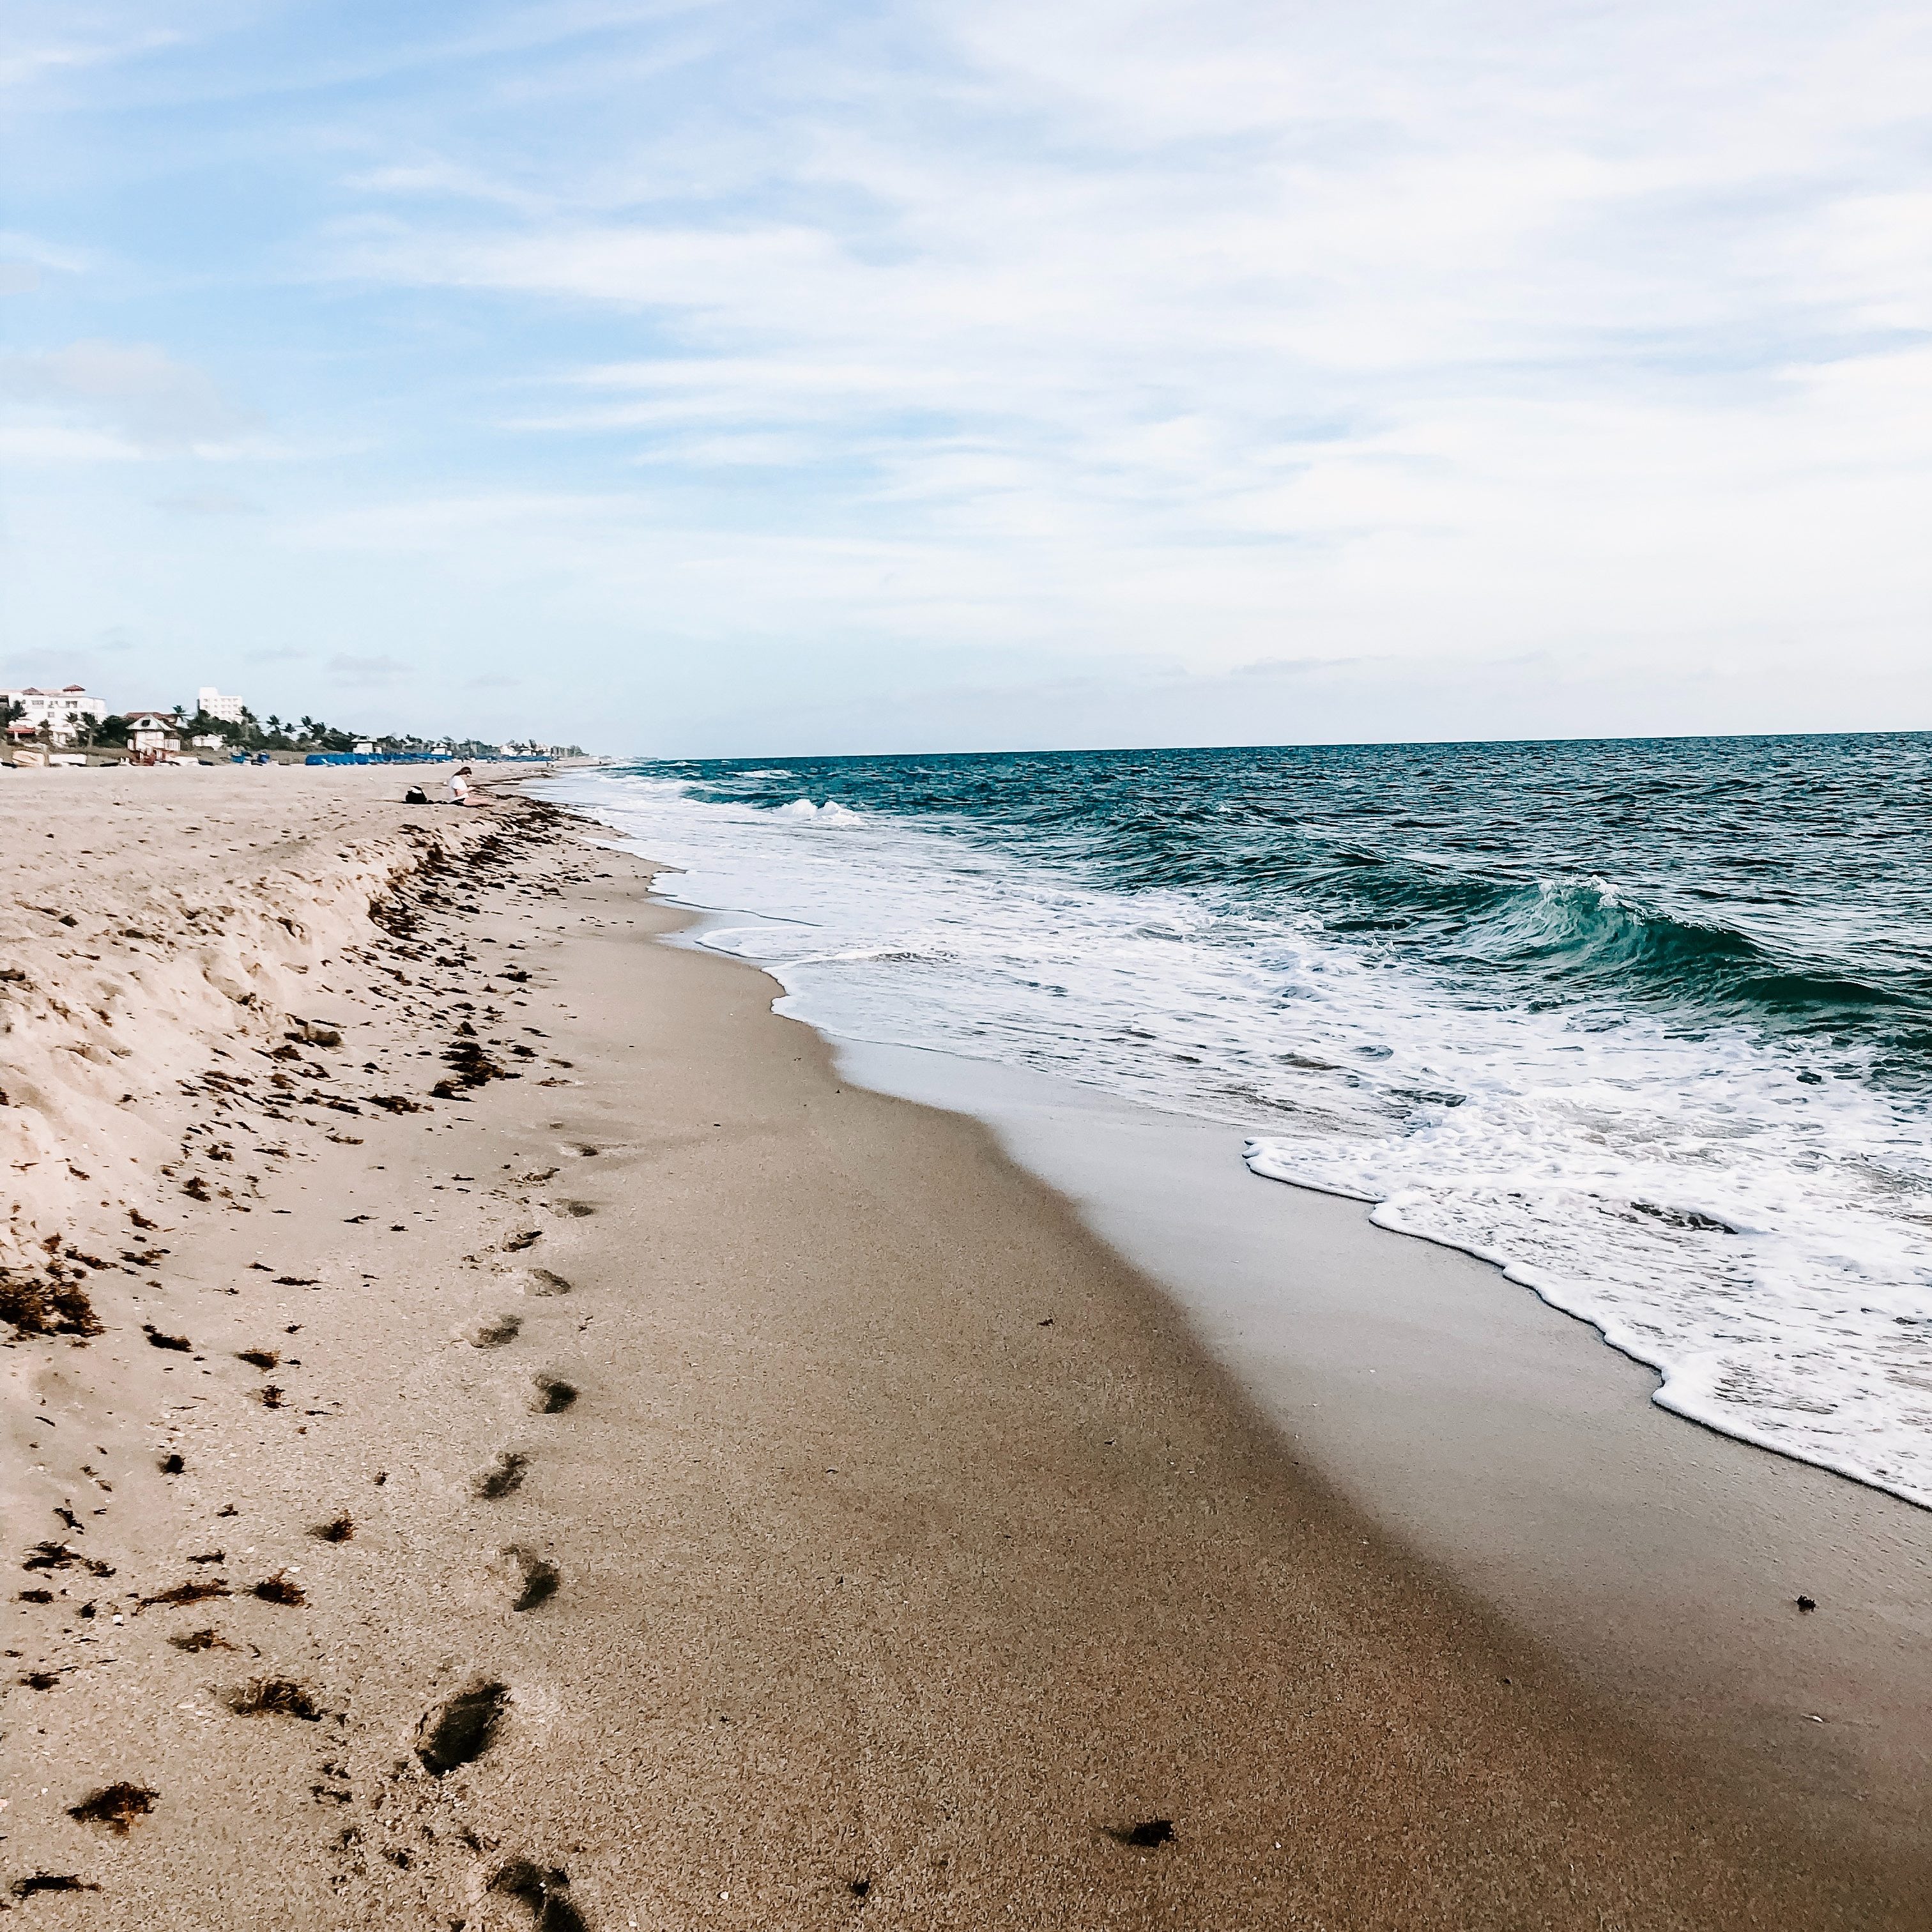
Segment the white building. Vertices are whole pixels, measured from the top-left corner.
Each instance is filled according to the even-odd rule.
[[[136,752],[177,752],[180,750],[179,721],[173,712],[145,710],[126,713],[128,727],[128,743],[130,751]]]
[[[203,687],[197,693],[197,711],[217,719],[238,724],[242,722],[243,700],[239,696],[224,695],[214,687]]]
[[[86,722],[99,723],[108,713],[105,702],[89,694],[81,685],[73,685],[56,691],[32,687],[0,690],[0,706],[18,706],[22,715],[8,726],[8,736],[16,742],[38,735],[44,728],[54,745],[71,744]]]

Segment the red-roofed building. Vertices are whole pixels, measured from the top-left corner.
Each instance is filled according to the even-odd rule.
[[[135,752],[176,752],[181,748],[180,721],[172,710],[137,710],[125,714],[128,724],[128,742],[130,750]]]

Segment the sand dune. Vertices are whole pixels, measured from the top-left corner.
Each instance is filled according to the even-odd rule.
[[[270,770],[127,771],[19,772],[0,785],[0,836],[10,856],[0,889],[1,1156],[8,1184],[0,1268],[29,1268],[100,1216],[153,1208],[174,1186],[180,1125],[191,1115],[176,1085],[210,1060],[283,1050],[298,1020],[323,1018],[338,994],[325,976],[358,973],[370,914],[404,878],[472,847],[490,830],[485,814],[399,805],[404,782],[396,772]]]

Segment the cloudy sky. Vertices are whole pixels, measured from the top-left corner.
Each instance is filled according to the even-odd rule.
[[[211,681],[270,709],[387,728],[537,733],[616,752],[742,753],[1932,726],[1932,13],[1889,0],[1467,1],[900,0],[900,4],[393,0],[13,0],[0,26],[0,681],[91,680],[118,705],[174,702]]]

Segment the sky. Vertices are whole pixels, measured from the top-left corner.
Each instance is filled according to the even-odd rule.
[[[899,4],[441,0],[10,0],[0,47],[0,683],[86,682],[119,708],[185,701],[208,682],[269,711],[381,729],[561,740],[617,754],[721,755],[1932,728],[1932,10],[1884,0],[1463,1],[901,0]]]

